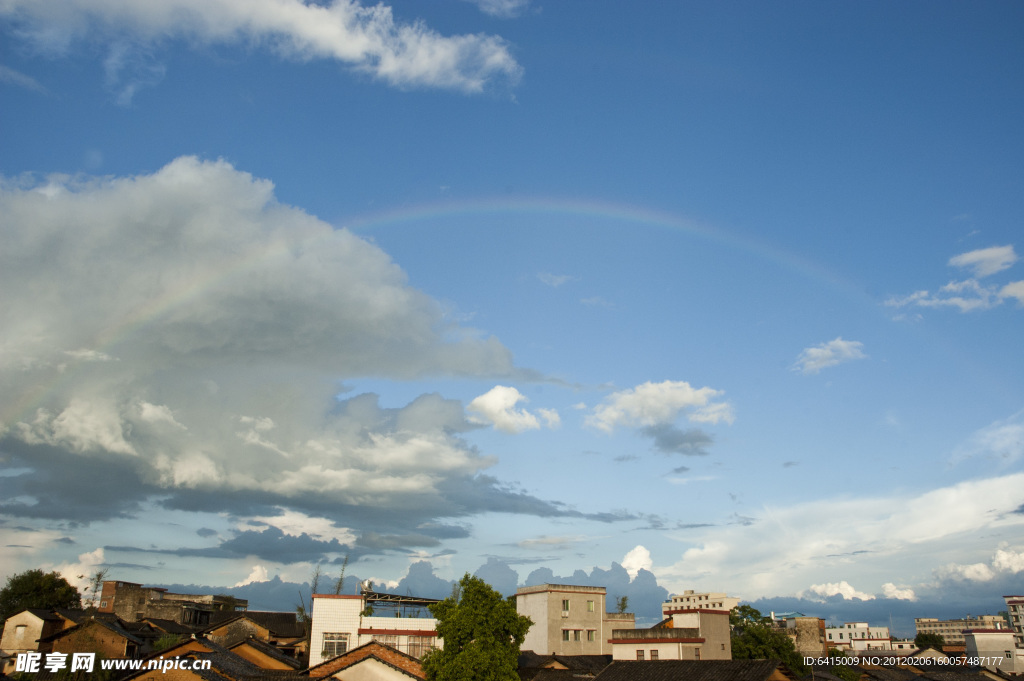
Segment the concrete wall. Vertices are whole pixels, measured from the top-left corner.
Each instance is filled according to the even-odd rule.
[[[602,587],[546,584],[519,588],[516,593],[516,607],[519,614],[530,617],[534,623],[528,632],[521,649],[530,650],[542,655],[549,654],[576,655],[585,654],[608,654],[610,646],[606,644],[611,632],[606,625],[606,590]]]

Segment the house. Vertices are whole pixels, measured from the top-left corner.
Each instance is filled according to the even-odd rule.
[[[212,613],[210,625],[198,632],[216,643],[229,648],[246,639],[253,638],[273,646],[285,654],[296,659],[305,658],[307,651],[304,625],[299,622],[294,612],[239,611],[241,612],[223,611]]]
[[[654,663],[643,661],[632,661],[616,660],[595,677],[595,681],[795,681],[796,677],[777,660],[664,660]]]
[[[263,668],[219,645],[206,641],[191,640],[146,659],[141,670],[122,679],[121,681],[260,681],[268,679],[283,681],[302,681],[301,672],[294,669],[271,669]]]
[[[714,660],[731,660],[732,656],[729,612],[720,610],[690,609],[674,611],[673,615],[650,629],[633,629],[613,630],[610,641],[613,659],[617,661]]]
[[[160,632],[144,623],[130,623],[117,620],[90,618],[77,625],[40,640],[40,651],[61,653],[93,652],[109,658],[137,658],[149,652],[153,642],[159,637]]]
[[[299,660],[287,654],[273,645],[252,636],[227,647],[230,651],[257,666],[263,669],[280,670],[298,670],[303,666]]]
[[[51,610],[30,608],[11,616],[6,620],[0,640],[0,652],[3,656],[4,662],[1,672],[5,674],[13,673],[16,656],[20,653],[35,652],[39,651],[39,639],[49,637],[65,628],[66,620]]]
[[[633,613],[606,613],[606,589],[602,587],[567,585],[543,584],[518,588],[515,595],[517,613],[529,617],[533,622],[521,648],[543,654],[562,655],[603,655],[611,653],[610,639],[613,630],[633,628],[635,621]]]
[[[519,657],[518,664],[519,676],[524,681],[555,681],[555,675],[548,672],[566,672],[560,675],[578,679],[593,678],[612,662],[612,655],[539,655],[531,651],[522,651]]]
[[[306,672],[311,679],[338,679],[342,681],[406,681],[410,679],[425,680],[426,676],[418,659],[391,646],[374,641],[371,641],[310,668]]]
[[[436,631],[436,622],[425,608],[438,600],[364,591],[358,595],[313,594],[312,599],[312,619],[309,661],[311,668],[335,657],[374,641],[398,650],[416,659],[421,658],[426,652],[443,644]],[[385,613],[391,616],[382,616],[378,613]]]
[[[681,595],[673,595],[662,604],[663,617],[669,617],[673,612],[681,610],[704,609],[730,611],[738,606],[741,599],[729,596],[723,592],[706,592],[696,593],[692,590],[685,590]]]

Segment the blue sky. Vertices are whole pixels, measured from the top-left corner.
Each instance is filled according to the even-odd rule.
[[[314,562],[350,556],[360,577],[395,583],[420,559],[447,580],[497,558],[519,570],[648,569],[667,590],[708,589],[754,598],[920,599],[950,589],[1012,590],[1024,586],[1024,199],[1020,113],[1024,105],[1024,7],[1014,3],[650,3],[435,0],[370,6],[351,1],[171,0],[160,3],[11,0],[0,5],[0,316],[0,514],[4,575],[39,565],[81,575],[100,565],[133,582],[229,585],[274,577],[302,582]]]

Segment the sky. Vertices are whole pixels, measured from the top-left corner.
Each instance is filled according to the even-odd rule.
[[[0,4],[0,552],[0,576],[42,566],[76,578],[102,568],[127,581],[224,586],[305,581],[318,561],[394,588],[423,561],[444,581],[488,565],[555,576],[623,569],[675,593],[692,588],[810,608],[854,600],[928,611],[951,592],[999,596],[1024,591],[1024,73],[1024,5],[1010,2],[624,2],[563,0],[304,1],[300,0],[3,0]]]

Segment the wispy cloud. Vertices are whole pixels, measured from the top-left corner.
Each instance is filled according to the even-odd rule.
[[[863,343],[856,341],[847,341],[838,336],[836,339],[803,350],[792,368],[804,374],[817,374],[823,369],[854,360],[867,358],[863,351]]]
[[[543,272],[537,275],[538,279],[546,285],[551,287],[556,288],[568,282],[576,279],[577,278],[570,275],[556,275],[551,273]]]
[[[489,15],[500,18],[514,18],[521,15],[530,4],[530,0],[464,0],[478,6],[481,11]]]
[[[0,65],[0,82],[13,85],[43,94],[49,94],[48,90],[35,79],[8,67]]]
[[[0,15],[21,23],[24,34],[40,46],[53,51],[65,51],[76,39],[111,40],[115,46],[127,42],[156,44],[170,36],[208,44],[245,42],[271,46],[280,54],[297,60],[334,59],[397,87],[429,87],[479,92],[498,81],[515,84],[522,71],[502,37],[479,34],[443,36],[421,22],[405,23],[396,20],[390,7],[381,3],[367,8],[355,0],[332,0],[323,4],[295,0],[165,0],[147,3],[128,0],[94,3],[83,0],[56,0],[44,4],[28,0],[11,0],[0,5]],[[494,12],[514,10],[515,3],[486,3]],[[150,78],[156,72],[147,67]]]

